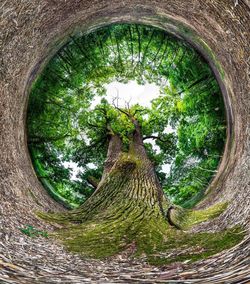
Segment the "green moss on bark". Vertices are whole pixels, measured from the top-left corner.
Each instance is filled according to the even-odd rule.
[[[146,260],[149,264],[156,265],[163,265],[175,262],[187,261],[191,262],[209,257],[226,249],[233,247],[243,239],[244,235],[243,229],[239,227],[228,229],[220,232],[202,233],[192,233],[177,229],[169,225],[164,218],[159,218],[157,213],[155,217],[143,215],[144,207],[134,207],[131,203],[133,211],[116,210],[116,214],[112,217],[107,214],[106,219],[85,222],[80,224],[73,224],[65,219],[63,222],[58,213],[55,217],[54,222],[64,223],[63,227],[50,235],[56,239],[60,240],[68,250],[81,256],[100,259],[108,258],[121,253],[133,247],[129,254],[130,257]],[[189,227],[193,224],[217,216],[226,205],[221,204],[206,210],[202,210],[194,212],[190,212],[190,219],[186,223]],[[48,217],[51,222],[52,215],[43,214],[39,216],[44,218]]]
[[[166,263],[188,257],[194,260],[206,257],[235,245],[243,236],[240,229],[230,230],[214,233],[201,233],[197,234],[183,231],[192,226],[216,217],[225,210],[227,204],[218,204],[208,209],[195,211],[172,206],[164,196],[152,164],[148,159],[140,135],[138,130],[134,135],[132,150],[127,153],[122,153],[109,151],[110,154],[103,179],[100,183],[95,193],[79,208],[70,212],[61,214],[48,214],[40,213],[39,216],[49,221],[62,224],[62,228],[58,230],[51,235],[62,242],[70,251],[86,257],[101,259],[111,257],[133,248],[129,253],[131,257],[142,258],[153,264]],[[110,145],[117,150],[114,143]]]
[[[102,218],[89,221],[79,224],[71,224],[73,223],[64,224],[64,227],[51,235],[62,241],[63,244],[71,251],[87,257],[102,258],[112,256],[125,250],[131,243],[135,243],[136,251],[141,253],[146,252],[153,252],[158,245],[162,246],[164,242],[164,233],[168,230],[169,226],[165,219],[161,215],[157,209],[150,214],[148,214],[148,210],[144,204],[128,200],[123,202],[123,206],[115,206],[103,213]]]
[[[223,203],[218,203],[206,209],[199,210],[195,210],[185,209],[178,207],[171,211],[171,219],[177,226],[183,230],[186,230],[191,228],[191,227],[200,223],[208,221],[217,217],[222,213],[224,212],[228,205],[229,204],[225,202]]]
[[[219,253],[236,245],[243,240],[244,236],[244,230],[240,227],[235,227],[230,229],[219,232],[211,233],[198,233],[196,234],[180,232],[170,232],[168,239],[162,248],[163,254],[152,254],[148,255],[147,260],[149,264],[156,265],[164,265],[176,262],[192,262],[207,258],[218,253]]]

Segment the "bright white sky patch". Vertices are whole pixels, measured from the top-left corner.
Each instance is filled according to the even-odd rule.
[[[152,100],[160,96],[160,87],[153,83],[151,84],[147,83],[144,85],[140,85],[135,81],[130,81],[126,84],[115,81],[108,84],[104,84],[107,91],[105,98],[111,104],[113,104],[114,99],[118,97],[119,99],[118,104],[120,108],[126,107],[126,103],[129,103],[130,106],[134,105],[138,103],[140,105],[144,107],[150,107]],[[95,97],[91,105],[91,109],[95,109],[93,108],[100,103],[102,97],[96,96]],[[117,103],[117,101],[114,102]]]
[[[162,172],[163,172],[168,175],[170,174],[171,166],[171,164],[164,164],[162,167]]]
[[[163,134],[174,133],[178,132],[175,130],[177,129],[172,128],[172,126],[168,124],[167,127],[164,128]]]
[[[70,168],[71,170],[70,174],[71,172],[70,180],[76,181],[79,180],[81,180],[76,176],[83,171],[83,168],[78,166],[78,164],[74,162],[70,161],[66,161],[62,163],[65,168]],[[93,163],[89,163],[87,166],[91,169],[95,169],[96,167]]]
[[[78,172],[79,174],[82,170],[83,172],[83,168],[79,167],[77,164],[77,163],[70,161],[68,162],[64,162],[62,163],[65,168],[69,168],[72,169],[70,173],[71,173],[70,180],[76,181],[81,179],[77,178]]]

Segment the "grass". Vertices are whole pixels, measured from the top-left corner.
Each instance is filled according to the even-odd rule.
[[[37,237],[41,236],[47,238],[48,238],[48,233],[45,231],[41,231],[37,229],[30,225],[27,225],[23,228],[18,228],[22,233],[28,236],[34,238],[32,237]]]

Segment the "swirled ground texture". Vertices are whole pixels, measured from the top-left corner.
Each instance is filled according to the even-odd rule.
[[[0,2],[1,23],[0,116],[0,283],[7,283],[173,283],[248,283],[250,273],[250,228],[249,224],[250,198],[250,165],[249,120],[250,106],[249,89],[250,85],[249,72],[250,2],[246,0],[207,0],[203,1],[193,0],[184,1],[180,0],[126,0],[122,1],[112,0],[84,0],[49,0],[11,0]],[[194,231],[218,231],[224,228],[242,224],[246,232],[244,240],[233,248],[205,260],[193,263],[177,263],[158,268],[127,259],[125,255],[119,255],[111,261],[84,260],[65,251],[62,246],[49,238],[30,238],[20,232],[19,228],[27,224],[46,230],[54,229],[36,217],[35,212],[46,210],[65,210],[48,196],[38,181],[32,167],[26,144],[26,108],[30,83],[55,51],[69,36],[79,29],[84,30],[113,22],[136,22],[149,24],[161,27],[190,41],[210,61],[224,94],[228,117],[228,138],[224,156],[217,174],[208,191],[205,200],[197,206],[204,209],[218,202],[228,202],[228,208],[217,218],[194,227]]]

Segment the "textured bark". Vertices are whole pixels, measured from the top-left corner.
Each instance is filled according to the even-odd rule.
[[[49,220],[68,224],[68,227],[57,233],[57,237],[61,239],[72,251],[81,253],[89,257],[107,257],[118,253],[125,250],[132,245],[138,253],[143,253],[147,251],[151,251],[162,246],[172,224],[167,218],[166,212],[171,205],[164,197],[162,189],[155,172],[154,166],[148,157],[144,146],[139,124],[133,119],[135,127],[134,133],[130,137],[130,142],[128,152],[122,151],[122,142],[118,135],[112,135],[109,144],[107,158],[105,162],[103,176],[96,190],[88,200],[78,209],[65,214],[53,215],[45,216]],[[69,223],[79,223],[76,227]]]
[[[97,189],[99,188],[114,165],[120,154],[122,150],[122,143],[121,138],[117,135],[111,134],[109,140],[109,144],[108,148],[107,157],[105,161],[103,174],[102,177],[101,181]]]
[[[130,138],[131,139],[128,152],[122,152],[122,139],[117,135],[112,135],[110,138],[107,156],[104,166],[104,171],[101,181],[93,195],[77,210],[69,214],[71,220],[83,222],[88,220],[105,219],[130,212],[130,216],[132,219],[145,216],[154,216],[154,218],[165,218],[164,210],[165,212],[170,204],[164,197],[162,189],[155,172],[154,166],[148,157],[144,146],[139,123],[133,118],[131,118],[134,125],[135,129]]]

